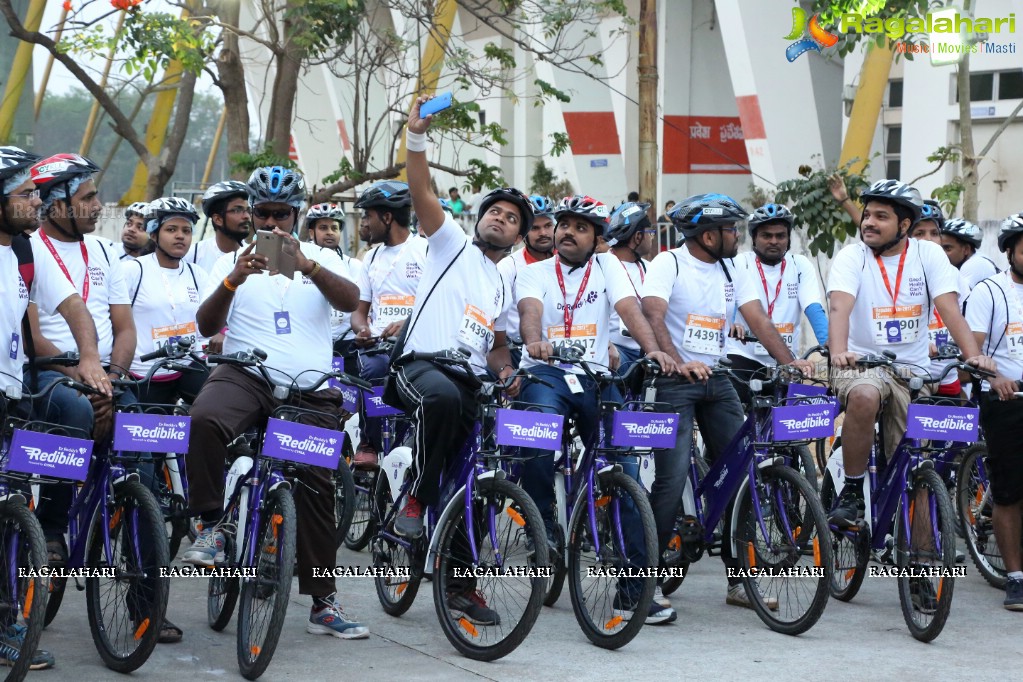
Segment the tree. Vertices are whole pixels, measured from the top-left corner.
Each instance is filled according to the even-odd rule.
[[[828,185],[828,178],[836,173],[840,174],[851,199],[857,200],[861,191],[868,186],[865,177],[849,171],[849,167],[859,160],[852,160],[846,167],[839,169],[814,168],[808,164],[799,167],[799,177],[781,182],[777,188],[775,201],[789,205],[798,225],[805,226],[807,243],[812,254],[826,253],[828,257],[833,256],[836,243],[844,242],[848,238],[856,236],[858,227],[846,212],[833,201]]]

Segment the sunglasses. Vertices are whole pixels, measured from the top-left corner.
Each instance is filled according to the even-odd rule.
[[[253,214],[260,219],[266,219],[272,216],[275,220],[282,221],[293,215],[293,209],[267,210],[260,207],[255,207],[253,210]]]

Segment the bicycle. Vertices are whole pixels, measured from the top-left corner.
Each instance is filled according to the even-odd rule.
[[[976,408],[952,406],[965,401],[941,396],[920,397],[925,380],[916,375],[909,380],[911,401],[907,418],[908,429],[886,464],[881,461],[885,443],[882,423],[876,428],[868,462],[868,474],[864,488],[866,509],[863,523],[846,529],[831,525],[835,561],[831,594],[842,601],[850,601],[860,589],[872,551],[882,563],[891,555],[898,580],[898,590],[903,617],[913,637],[921,641],[931,641],[940,634],[949,614],[954,590],[956,521],[946,485],[936,470],[932,455],[941,453],[947,441],[970,441],[975,439],[979,412]],[[824,475],[821,494],[822,501],[829,511],[835,508],[844,478],[842,454],[836,451],[832,455]],[[898,363],[893,353],[886,351],[881,355],[865,355],[856,362],[858,366],[865,369],[902,365],[916,368],[911,363]],[[937,378],[938,382],[950,371],[961,370],[978,379],[988,374],[961,361],[952,361]],[[952,424],[955,428],[941,428],[942,423]],[[936,573],[937,583],[930,582]]]
[[[224,559],[214,565],[217,575],[210,579],[207,592],[207,614],[210,627],[217,632],[225,629],[238,603],[237,659],[243,677],[252,680],[263,674],[270,663],[277,647],[287,609],[296,555],[296,510],[288,478],[303,466],[321,466],[335,470],[340,458],[342,434],[338,416],[291,405],[283,404],[274,409],[266,423],[258,428],[252,455],[240,455],[231,465],[226,475],[223,514],[217,524],[225,535]],[[267,355],[258,348],[247,352],[208,356],[207,363],[256,369],[278,400],[287,401],[298,390],[296,383],[286,386],[275,384],[263,363]],[[316,384],[301,391],[315,391],[331,379],[362,387],[369,384],[340,372],[327,372]],[[328,418],[338,426],[335,430],[301,423],[311,417]]]
[[[494,661],[512,652],[529,633],[541,609],[546,575],[549,571],[546,539],[539,511],[524,490],[510,482],[498,463],[503,457],[492,430],[497,396],[514,378],[504,382],[480,381],[476,389],[480,409],[476,423],[463,448],[446,462],[440,481],[440,503],[426,507],[425,534],[412,540],[394,533],[393,522],[401,509],[412,484],[405,475],[412,462],[411,450],[401,447],[392,449],[383,459],[374,494],[376,533],[371,542],[374,569],[389,574],[375,579],[376,592],[386,614],[399,617],[411,607],[425,573],[431,570],[435,608],[444,634],[459,653],[474,660]],[[464,593],[467,585],[483,594],[487,605],[499,612],[497,623],[480,624],[448,606],[448,592]],[[474,377],[466,353],[452,350],[433,353],[409,353],[399,361],[403,363],[421,360],[465,372],[467,381]]]

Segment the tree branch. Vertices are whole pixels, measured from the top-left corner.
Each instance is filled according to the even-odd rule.
[[[1000,135],[1016,118],[1023,109],[1023,102],[1022,100],[992,134],[990,138],[978,155],[978,159],[986,156]]]

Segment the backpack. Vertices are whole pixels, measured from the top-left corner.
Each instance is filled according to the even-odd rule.
[[[27,235],[22,234],[12,238],[11,245],[18,262],[18,270],[31,299],[31,292],[34,281],[34,261],[32,247]],[[22,329],[25,354],[28,360],[33,384],[37,382],[37,369],[35,363],[35,350],[27,310],[22,320]]]

